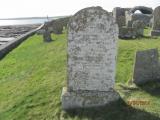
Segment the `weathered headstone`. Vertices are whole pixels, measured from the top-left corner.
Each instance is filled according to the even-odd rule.
[[[51,34],[48,28],[48,26],[46,22],[43,27],[44,31],[43,29],[43,38],[44,42],[51,42],[52,41],[51,36]]]
[[[104,10],[100,7],[90,7],[79,11],[72,17],[69,23],[68,38],[68,81],[67,88],[63,88],[62,95],[62,108],[66,110],[66,109],[81,108],[101,106],[105,105],[110,102],[119,99],[118,93],[113,90],[115,79],[116,54],[117,51],[118,27],[112,16],[110,16],[108,12]]]
[[[143,36],[145,26],[144,22],[140,20],[135,20],[137,21],[133,21],[132,27],[136,29],[136,36]]]
[[[139,85],[143,84],[150,81],[154,81],[158,79],[159,77],[160,79],[159,74],[159,66],[158,51],[157,49],[149,49],[151,50],[140,51],[139,50],[136,54],[135,66],[134,67],[133,82]]]
[[[152,36],[160,36],[160,6],[159,6],[155,8],[153,15],[153,25],[151,33]]]

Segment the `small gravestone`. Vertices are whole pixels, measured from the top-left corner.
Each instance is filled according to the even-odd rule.
[[[140,51],[139,50],[136,54],[135,64],[134,67],[133,82],[137,84],[138,85],[140,85],[150,81],[154,81],[158,79],[159,77],[160,79],[159,74],[159,66],[158,51],[157,49],[149,49],[151,50]]]
[[[159,6],[155,8],[153,15],[153,24],[151,34],[153,36],[160,36],[160,6]]]
[[[136,29],[136,36],[143,36],[145,26],[144,22],[140,20],[135,20],[137,21],[133,21],[132,27]]]
[[[63,88],[62,95],[62,108],[66,110],[76,108],[85,108],[90,107],[103,106],[110,102],[114,101],[119,99],[119,94],[114,91],[115,77],[116,56],[117,50],[118,31],[118,27],[114,20],[112,16],[110,16],[108,12],[104,10],[100,7],[90,7],[79,11],[72,17],[69,23],[68,38],[68,75],[67,88]]]
[[[43,27],[43,38],[44,42],[51,42],[52,41],[51,36],[51,34],[48,28],[48,24],[46,22]]]

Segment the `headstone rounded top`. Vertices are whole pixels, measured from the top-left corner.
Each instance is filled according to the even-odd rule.
[[[96,7],[91,7],[85,8],[79,11],[70,19],[69,26],[69,30],[79,32],[77,31],[82,31],[86,28],[88,27],[93,23],[98,23],[98,21],[101,21],[102,25],[101,27],[109,27],[107,28],[109,28],[111,24],[112,25],[114,25],[111,27],[115,28],[118,27],[116,23],[114,18],[105,10],[102,7],[98,6]],[[104,25],[105,23],[109,23],[107,22],[109,21],[110,25],[107,25],[105,26]],[[105,22],[102,20],[108,20]]]

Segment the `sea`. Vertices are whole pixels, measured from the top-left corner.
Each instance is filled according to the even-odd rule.
[[[20,25],[33,24],[41,24],[48,21],[52,21],[50,20],[61,18],[59,17],[42,17],[38,18],[20,18],[6,19],[0,19],[0,26],[16,25]]]

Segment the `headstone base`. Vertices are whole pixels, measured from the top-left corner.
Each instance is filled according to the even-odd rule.
[[[104,106],[109,103],[116,101],[120,98],[120,96],[116,91],[112,90],[106,92],[102,91],[76,91],[78,92],[72,91],[73,92],[68,91],[66,87],[64,87],[62,91],[61,102],[62,100],[62,109],[65,110],[80,108],[84,108],[97,107]]]
[[[151,32],[151,36],[160,36],[160,30],[154,30],[152,31]]]

